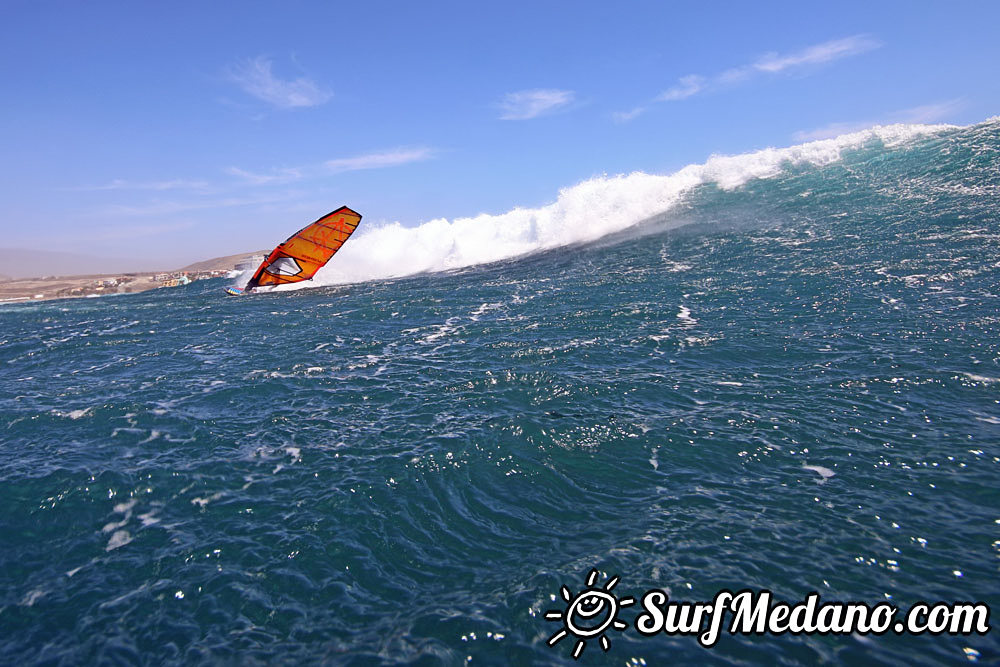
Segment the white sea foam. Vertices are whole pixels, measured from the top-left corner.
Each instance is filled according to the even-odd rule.
[[[121,547],[131,542],[133,538],[127,530],[118,530],[112,534],[106,546],[106,551],[111,551]]]
[[[456,317],[449,317],[444,323],[436,326],[434,331],[418,340],[418,343],[425,344],[431,344],[457,330],[456,325],[460,318]]]
[[[102,529],[102,533],[112,533],[106,546],[106,551],[111,551],[127,544],[133,539],[129,531],[124,528],[132,518],[132,510],[138,502],[134,498],[125,502],[116,504],[113,509],[115,513],[124,515],[121,521],[111,522],[107,523]]]
[[[503,304],[501,303],[482,303],[477,309],[470,314],[470,319],[473,321],[478,321],[482,315],[492,310],[502,308]]]
[[[87,407],[89,408],[80,409],[64,412],[57,410],[53,410],[53,413],[60,417],[64,417],[75,420],[91,415],[94,407]]]
[[[1000,378],[993,377],[974,374],[966,372],[961,373],[970,380],[987,385],[991,385],[1000,382]]]
[[[821,477],[820,484],[825,483],[830,478],[837,474],[832,470],[826,467],[818,465],[803,465],[802,468],[808,470],[815,472]]]
[[[191,499],[191,503],[197,505],[203,509],[210,503],[221,498],[227,494],[223,491],[221,491],[206,497],[198,497]]]
[[[23,606],[31,607],[41,598],[47,593],[43,590],[39,589],[35,589],[26,594],[21,600],[20,604]]]
[[[955,128],[947,125],[890,125],[784,148],[771,148],[736,156],[713,156],[706,163],[688,166],[670,175],[654,175],[641,172],[594,178],[561,190],[554,202],[537,208],[519,208],[497,215],[484,214],[451,220],[435,219],[410,228],[397,222],[362,228],[340,252],[336,260],[320,270],[311,283],[277,287],[281,290],[320,285],[333,285],[462,268],[592,240],[623,230],[671,210],[689,190],[710,182],[725,190],[736,189],[751,180],[777,176],[789,167],[806,164],[825,165],[839,161],[844,151],[877,139],[890,148],[915,138]]]
[[[691,312],[690,309],[683,305],[681,305],[680,310],[676,316],[677,319],[681,320],[682,324],[690,326],[697,324],[697,320],[691,316]]]

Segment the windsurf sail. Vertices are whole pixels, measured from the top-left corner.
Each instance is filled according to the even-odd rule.
[[[349,208],[341,207],[300,230],[276,247],[267,257],[256,271],[244,289],[249,292],[260,286],[276,285],[299,282],[311,279],[320,268],[326,264],[348,239],[357,227],[362,216]]]

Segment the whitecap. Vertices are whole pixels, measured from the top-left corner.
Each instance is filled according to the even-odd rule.
[[[681,320],[682,324],[690,326],[697,324],[697,319],[691,317],[691,310],[682,304],[678,313],[676,316],[677,319]]]
[[[26,594],[19,603],[23,606],[32,607],[35,603],[35,602],[46,594],[42,589],[35,589]]]
[[[693,188],[710,183],[724,190],[733,190],[753,180],[777,177],[795,166],[832,164],[840,160],[844,152],[878,140],[890,148],[920,137],[955,128],[947,125],[891,125],[783,148],[771,148],[735,156],[713,156],[702,164],[692,164],[673,173],[661,175],[640,172],[600,176],[560,190],[553,202],[536,208],[517,207],[506,212],[448,219],[437,218],[412,227],[396,222],[365,226],[338,252],[337,261],[324,266],[308,284],[284,285],[274,289],[281,291],[319,285],[334,285],[459,269],[594,240],[632,227],[672,211]],[[680,216],[670,224],[680,226],[685,222]]]
[[[983,384],[990,385],[1000,382],[1000,378],[993,377],[974,374],[966,372],[963,372],[962,375],[969,379]]]
[[[127,530],[118,530],[112,534],[106,547],[106,551],[111,551],[119,548],[131,542],[133,539]]]
[[[66,412],[55,410],[52,411],[55,415],[75,420],[91,415],[93,411],[93,406],[81,409],[73,410]]]
[[[820,475],[821,479],[818,483],[825,483],[830,478],[837,474],[829,468],[818,465],[802,465],[803,469],[809,470],[815,472]]]

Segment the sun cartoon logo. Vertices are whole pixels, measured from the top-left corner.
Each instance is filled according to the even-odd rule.
[[[600,644],[605,653],[610,647],[610,641],[604,633],[610,628],[620,631],[627,629],[627,624],[617,618],[619,608],[634,604],[634,598],[628,597],[619,600],[611,591],[619,581],[619,576],[612,577],[603,588],[595,586],[598,575],[597,569],[592,569],[587,578],[585,588],[574,597],[566,586],[561,586],[561,595],[567,604],[566,610],[550,610],[545,613],[546,620],[563,622],[563,627],[548,639],[548,645],[553,646],[568,635],[576,636],[577,642],[572,653],[573,659],[578,659],[582,653],[588,639],[599,637]]]

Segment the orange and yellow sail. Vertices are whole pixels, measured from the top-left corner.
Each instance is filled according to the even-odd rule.
[[[319,269],[327,263],[356,229],[362,216],[349,208],[341,207],[302,229],[277,246],[267,257],[256,271],[244,289],[250,291],[260,286],[276,285],[299,282],[311,279]]]

